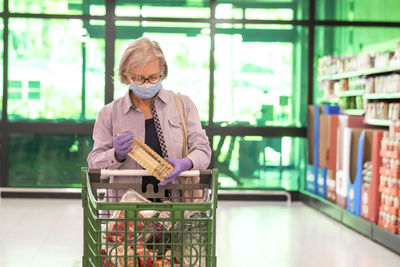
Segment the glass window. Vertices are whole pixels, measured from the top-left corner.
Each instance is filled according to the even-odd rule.
[[[161,25],[158,27],[143,27],[144,32],[143,36],[147,37],[158,42],[163,50],[168,66],[168,78],[162,82],[164,88],[190,96],[198,108],[200,118],[204,124],[208,121],[209,104],[208,100],[209,96],[209,68],[210,48],[209,25],[202,23],[198,24],[188,23],[182,23],[173,27],[164,29]],[[115,76],[117,81],[119,63],[122,55],[129,43],[140,36],[127,35],[122,40],[123,35],[119,34],[120,27],[117,27],[117,34],[119,38],[116,42],[116,71]],[[121,97],[126,91],[128,86],[115,82],[115,97]]]
[[[37,19],[11,18],[9,25],[9,94],[7,114],[10,120],[66,120],[79,121],[94,120],[100,107],[104,105],[104,78],[105,66],[104,39],[99,37],[95,27],[88,21],[56,19]]]
[[[288,190],[298,190],[300,185],[299,182],[304,175],[305,146],[306,140],[303,138],[284,137],[280,138],[270,138],[258,136],[247,136],[243,137],[235,136],[215,136],[213,140],[214,166],[218,168],[220,188],[228,188],[235,187],[239,185],[243,188],[271,188],[282,187]]]
[[[9,155],[9,182],[9,186],[14,187],[81,187],[81,182],[80,171],[81,167],[87,166],[87,156],[91,150],[93,145],[92,139],[90,135],[51,135],[11,134],[9,137],[9,151],[13,151]]]
[[[352,21],[384,21],[389,22],[400,21],[400,13],[398,12],[400,8],[400,1],[396,0],[382,0],[378,1],[374,0],[354,0],[350,1],[346,0],[338,0],[334,1],[328,0],[316,0],[316,18],[320,20],[329,20]]]
[[[137,1],[121,0],[117,0],[117,4],[115,12],[117,16],[144,17],[163,17],[186,18],[208,18],[210,15],[209,0],[195,0],[187,1],[175,0],[153,1]]]
[[[1,72],[0,79],[0,102],[1,100],[0,107],[0,112],[2,111],[3,107],[3,55],[3,32],[4,28],[3,19],[0,19],[0,54],[1,52],[0,61],[0,74]],[[0,113],[0,119],[2,115]]]
[[[231,19],[264,20],[283,20],[304,19],[308,19],[308,0],[279,0],[275,1],[267,0],[218,0],[216,8],[216,19]]]
[[[30,1],[22,0],[9,0],[9,12],[22,13],[45,14],[62,14],[75,15],[80,14],[101,15],[105,15],[105,9],[104,0],[91,1],[83,0],[28,0]]]
[[[304,28],[298,27],[288,30],[252,29],[224,29],[218,23],[215,45],[215,82],[214,105],[214,122],[226,121],[231,124],[240,124],[252,126],[281,125],[290,125],[299,126],[304,125],[305,115],[305,108],[307,101],[307,87],[302,85],[306,79],[306,68],[307,52],[301,49],[301,45],[307,38]]]

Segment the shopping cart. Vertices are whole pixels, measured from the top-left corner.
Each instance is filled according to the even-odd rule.
[[[181,176],[193,176],[200,175],[200,184],[170,184],[159,188],[158,193],[154,192],[152,188],[148,188],[146,193],[142,193],[142,184],[125,184],[105,182],[102,178],[108,176],[145,176],[150,174],[144,170],[106,170],[82,168],[82,194],[84,229],[84,236],[83,267],[91,266],[100,267],[106,266],[131,267],[216,267],[216,239],[215,235],[217,198],[217,170],[191,171],[182,172]],[[121,194],[112,199],[109,190],[139,193],[146,198],[162,202],[121,202]],[[194,191],[203,192],[200,201],[195,199],[194,194],[187,194]],[[191,199],[186,198],[191,195]]]

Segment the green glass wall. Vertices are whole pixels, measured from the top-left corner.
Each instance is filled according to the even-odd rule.
[[[216,18],[221,19],[235,19],[258,20],[282,20],[305,19],[309,19],[309,0],[279,0],[275,1],[267,0],[216,0]]]
[[[139,16],[145,17],[182,18],[199,18],[208,19],[210,15],[210,1],[206,0],[192,0],[188,1],[176,0],[150,1],[140,1],[120,0],[116,0],[117,4],[115,10],[116,16],[140,17]]]
[[[377,21],[394,22],[400,22],[400,13],[398,12],[400,8],[400,1],[396,0],[381,0],[377,1],[373,0],[334,0],[336,1],[328,0],[316,0],[316,18],[320,20],[356,21],[369,21],[373,22]]]
[[[217,24],[215,43],[215,88],[214,101],[215,105],[214,118],[215,123],[224,122],[235,125],[270,126],[302,126],[302,103],[305,99],[306,92],[298,94],[304,90],[296,81],[303,79],[302,72],[296,71],[295,66],[307,60],[306,54],[296,55],[302,52],[297,48],[307,37],[305,29],[301,27],[295,27],[288,25],[265,25],[255,24],[247,25],[243,28],[227,28],[227,24]]]
[[[287,190],[298,190],[300,183],[304,176],[305,146],[306,144],[304,138],[281,137],[273,138],[269,138],[261,136],[236,136],[222,135],[220,136],[215,136],[213,141],[214,165],[219,169],[219,183],[221,188],[235,188],[239,185],[242,188],[284,188]]]
[[[81,187],[81,179],[79,175],[79,171],[82,165],[86,160],[88,154],[91,150],[93,145],[92,139],[90,135],[61,135],[27,134],[13,134],[9,136],[9,150],[13,152],[9,156],[8,169],[9,167],[9,185],[13,187]]]
[[[90,0],[32,0],[28,1],[24,0],[9,0],[8,3],[10,12],[17,13],[44,14],[58,14],[79,15],[83,14],[98,15],[105,15],[105,9],[104,0],[88,1]]]
[[[3,36],[4,26],[3,19],[0,19],[0,52],[2,56],[3,54]],[[0,111],[2,111],[3,107],[3,75],[0,75],[0,87],[1,85],[0,97],[1,101],[0,106]],[[4,66],[3,58],[4,57],[0,56],[0,73],[3,73],[3,64]],[[1,9],[0,10],[2,10],[2,5],[0,5]],[[3,115],[0,115],[0,119],[1,117]]]
[[[9,22],[8,67],[8,96],[7,111],[9,120],[48,120],[65,121],[94,120],[99,109],[104,103],[104,39],[92,38],[86,28],[87,22],[79,20],[57,19],[10,18]]]

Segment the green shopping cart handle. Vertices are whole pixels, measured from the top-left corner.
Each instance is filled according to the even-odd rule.
[[[126,170],[115,170],[101,169],[100,172],[100,178],[105,178],[111,176],[151,176],[151,173],[146,170],[124,169]],[[180,174],[179,176],[199,176],[201,171],[197,170],[188,170],[190,171],[185,171]]]

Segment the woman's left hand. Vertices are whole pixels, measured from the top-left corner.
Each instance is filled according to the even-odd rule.
[[[189,169],[192,168],[192,163],[190,159],[186,157],[185,158],[175,159],[170,159],[166,158],[167,161],[174,166],[174,168],[173,172],[166,176],[165,180],[159,183],[160,187],[161,186],[171,183],[180,173]]]

